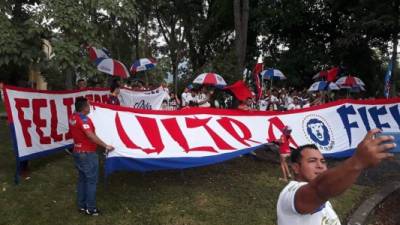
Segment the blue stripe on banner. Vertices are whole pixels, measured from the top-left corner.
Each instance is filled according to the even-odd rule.
[[[32,154],[25,156],[19,158],[20,161],[31,160],[39,158],[53,154],[59,152],[68,148],[72,148],[73,146],[73,144],[69,144],[71,145],[67,145],[52,149],[51,149],[44,151]]]
[[[261,147],[262,145],[237,151],[231,153],[227,153],[215,156],[195,157],[187,157],[165,158],[146,158],[138,158],[116,157],[110,157],[106,159],[105,166],[105,175],[107,176],[116,171],[142,171],[140,172],[174,169],[183,169],[192,167],[196,167],[208,165],[222,162],[251,152]]]
[[[325,158],[346,158],[352,156],[355,150],[354,147],[353,149],[349,149],[334,153],[327,154],[323,154]]]
[[[166,158],[139,158],[117,157],[110,157],[106,159],[105,164],[105,177],[116,171],[140,171],[140,172],[175,169],[184,169],[194,167],[204,166],[218,163],[226,161],[251,152],[256,150],[263,146],[261,145],[241,150],[230,153],[227,153],[215,156],[195,157],[188,157]],[[324,157],[329,158],[343,158],[350,157],[353,153],[355,149],[350,149],[338,153],[324,154]]]

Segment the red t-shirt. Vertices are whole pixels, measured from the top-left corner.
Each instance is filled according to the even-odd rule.
[[[279,150],[280,154],[290,154],[291,152],[289,145],[290,143],[291,136],[282,135],[280,138],[280,148]]]
[[[90,140],[86,135],[84,131],[90,131],[94,133],[95,129],[93,124],[89,117],[80,113],[75,112],[71,116],[69,120],[69,127],[72,137],[74,141],[74,151],[77,152],[95,152],[97,147],[97,145]]]

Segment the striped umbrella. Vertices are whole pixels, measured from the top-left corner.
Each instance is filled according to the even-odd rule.
[[[261,72],[261,76],[262,74],[263,79],[272,79],[270,78],[277,80],[283,80],[287,78],[285,76],[280,70],[271,68],[266,70],[265,70]]]
[[[117,76],[123,78],[127,78],[129,77],[129,73],[127,69],[123,63],[117,60],[116,60],[109,58],[100,58],[95,61],[95,65],[96,64],[98,70],[105,73],[109,74],[113,76]]]
[[[340,89],[338,85],[334,83],[330,82],[329,84],[325,81],[318,81],[313,83],[308,90],[308,92],[320,91],[331,90],[338,90]]]
[[[336,83],[339,87],[344,88],[351,88],[356,87],[365,86],[365,84],[362,80],[357,77],[351,76],[344,76],[346,77],[342,77],[337,80]]]
[[[136,73],[142,71],[146,71],[155,68],[155,67],[157,64],[157,63],[154,59],[150,58],[142,58],[137,60],[131,65],[130,70],[132,73]]]
[[[222,86],[226,86],[226,83],[224,79],[219,75],[215,73],[203,73],[199,75],[194,79],[193,83],[205,85]]]
[[[108,50],[105,48],[97,48],[93,46],[91,46],[87,48],[87,49],[89,56],[90,60],[94,62],[95,61],[99,58],[110,58],[110,54]]]

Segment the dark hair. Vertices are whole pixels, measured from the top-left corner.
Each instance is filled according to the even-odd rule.
[[[111,93],[113,93],[115,90],[116,89],[121,87],[116,83],[113,83],[110,88]]]
[[[75,111],[80,112],[84,109],[85,105],[86,107],[88,103],[87,104],[87,99],[83,97],[77,97],[75,101]]]
[[[298,163],[300,161],[301,157],[301,152],[305,149],[309,148],[312,149],[319,150],[315,144],[306,144],[301,146],[296,149],[292,149],[290,157],[292,163]]]
[[[81,78],[82,79],[78,79],[77,81],[78,83],[82,81],[86,81],[85,80]]]

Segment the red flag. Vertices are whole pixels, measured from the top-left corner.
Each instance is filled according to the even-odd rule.
[[[230,90],[238,100],[243,101],[247,100],[248,98],[252,98],[252,94],[248,87],[246,85],[241,79],[233,84],[224,88],[224,90]]]
[[[339,71],[339,67],[335,67],[333,68],[329,70],[328,70],[327,74],[326,79],[328,82],[333,82],[336,78],[339,73],[340,69]]]
[[[263,68],[263,63],[257,63],[253,69],[252,74],[253,72],[253,78],[256,85],[257,91],[257,99],[261,98],[262,92],[262,90],[259,75],[262,72]]]

